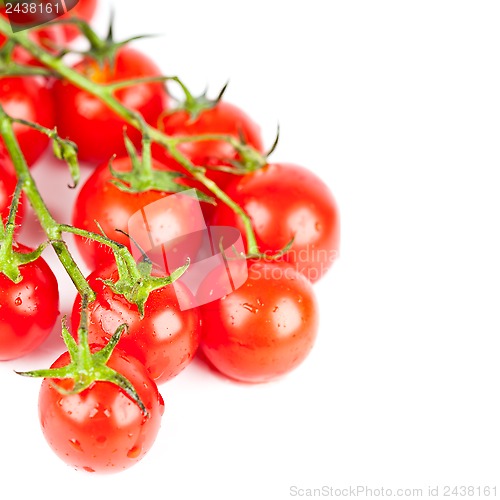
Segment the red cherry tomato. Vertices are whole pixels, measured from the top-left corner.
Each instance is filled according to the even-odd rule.
[[[258,171],[234,180],[226,189],[228,195],[246,211],[251,218],[261,253],[274,253],[282,249],[294,238],[292,248],[282,259],[292,264],[313,283],[322,277],[332,264],[339,251],[340,221],[337,205],[329,189],[322,180],[309,170],[299,166],[283,164],[271,164]],[[225,225],[237,227],[244,235],[244,228],[238,216],[224,204],[219,204],[213,218],[213,225]]]
[[[92,19],[96,10],[97,6],[97,0],[79,0],[76,6],[72,9],[66,14],[60,17],[59,19],[71,19],[72,17],[76,17],[84,20],[88,22]],[[62,26],[66,41],[69,42],[76,38],[80,35],[79,29],[74,26],[70,25],[63,25]]]
[[[131,304],[121,295],[115,294],[101,279],[110,279],[116,282],[119,277],[115,265],[92,273],[87,280],[96,294],[96,300],[89,305],[88,313],[89,333],[89,343],[105,346],[118,327],[124,323],[128,323],[128,330],[124,332],[118,344],[119,348],[142,362],[156,383],[162,383],[174,377],[191,362],[198,347],[201,327],[198,309],[180,310],[176,294],[187,295],[190,291],[176,283],[176,289],[171,285],[152,291],[146,303],[144,317],[140,318],[137,306]],[[80,319],[81,299],[79,295],[74,304],[72,314],[72,331],[76,334]]]
[[[72,140],[79,146],[79,160],[98,163],[109,160],[114,154],[119,156],[125,154],[123,131],[127,124],[120,118],[102,101],[64,80],[58,80],[54,86],[54,96],[58,104],[56,119],[59,135]],[[148,57],[133,49],[125,47],[118,51],[112,67],[108,64],[101,68],[96,61],[87,58],[77,64],[74,69],[92,80],[103,84],[133,79],[160,76],[162,72]],[[149,124],[156,124],[158,117],[167,104],[167,95],[161,82],[129,86],[114,93],[118,100],[124,105],[140,113]],[[140,144],[141,134],[129,125],[126,132],[138,148]]]
[[[190,136],[206,134],[223,134],[243,139],[249,145],[262,152],[263,146],[259,126],[247,115],[240,109],[235,106],[221,100],[213,108],[202,111],[197,118],[192,119],[186,111],[175,111],[164,115],[159,124],[159,129],[171,136]],[[181,144],[179,148],[195,165],[210,166],[230,165],[230,162],[238,159],[238,153],[231,145],[224,141],[198,141]],[[158,159],[173,169],[183,171],[182,167],[173,160],[164,149],[158,147],[153,149]],[[207,170],[207,175],[217,183],[220,187],[224,187],[234,176],[227,173]]]
[[[10,209],[10,206],[17,182],[17,178],[10,157],[1,142],[0,144],[0,216],[5,223],[8,217]],[[24,203],[24,196],[22,195],[18,208],[16,220],[16,224],[21,225],[25,210]]]
[[[94,221],[99,222],[105,233],[111,238],[125,245],[130,249],[130,241],[128,237],[114,230],[118,228],[128,233],[128,225],[130,217],[139,210],[157,201],[170,195],[171,193],[151,190],[139,193],[129,193],[121,190],[110,182],[112,177],[107,163],[103,163],[95,170],[84,185],[77,198],[73,214],[73,225],[90,231],[97,232],[98,228]],[[171,210],[167,212],[159,209],[148,209],[148,222],[151,233],[157,232],[162,235],[162,241],[167,241],[192,232],[197,229],[193,226],[194,221],[190,219],[189,214],[179,206],[179,211]],[[114,262],[113,252],[107,247],[77,236],[76,241],[79,250],[87,265],[92,269]],[[121,172],[131,170],[131,161],[127,156],[113,161],[113,170]],[[157,162],[153,162],[153,168],[158,169],[166,169]],[[141,246],[145,246],[144,242],[140,239]]]
[[[116,384],[98,381],[79,394],[62,395],[53,385],[56,384],[68,391],[73,388],[73,381],[69,379],[60,380],[44,379],[39,396],[39,415],[43,433],[49,445],[58,456],[69,465],[89,472],[112,473],[127,469],[143,458],[154,442],[160,427],[161,417],[164,411],[164,402],[155,384],[150,378],[145,368],[136,360],[115,349],[107,365],[127,378],[134,387],[150,415],[146,417],[137,405]],[[52,366],[53,368],[66,366],[69,362],[69,353],[64,353]]]
[[[54,108],[52,92],[47,88],[45,78],[30,76],[28,77],[0,77],[0,102],[6,113],[13,117],[36,123],[48,128],[54,128]],[[14,123],[14,131],[22,151],[28,164],[32,165],[42,155],[49,143],[47,136],[23,124]]]
[[[249,278],[243,286],[221,299],[201,307],[202,319],[202,340],[200,346],[203,354],[215,368],[230,378],[246,382],[265,382],[289,372],[299,365],[310,352],[316,336],[318,325],[318,311],[311,284],[304,276],[285,263],[254,262],[249,265]],[[218,282],[214,275],[212,283]]]
[[[20,271],[23,279],[20,283],[16,284],[0,272],[0,360],[10,360],[26,355],[38,347],[50,334],[56,322],[59,312],[59,297],[57,281],[53,273],[42,257],[40,257],[31,263],[20,266]],[[33,250],[19,244],[16,250],[27,253]]]

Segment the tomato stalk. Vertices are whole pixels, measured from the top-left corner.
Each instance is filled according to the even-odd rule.
[[[139,407],[144,415],[148,416],[148,412],[136,390],[127,378],[111,368],[107,364],[127,325],[123,324],[119,326],[106,346],[96,352],[91,351],[88,341],[87,296],[83,294],[81,320],[78,332],[78,344],[74,341],[63,319],[62,334],[70,356],[71,361],[68,365],[58,368],[43,369],[24,372],[15,372],[21,375],[29,377],[56,379],[70,379],[75,382],[71,390],[65,390],[54,381],[54,387],[62,394],[77,394],[88,388],[95,382],[101,381],[113,383],[122,389]]]
[[[115,98],[113,86],[104,85],[94,82],[66,65],[61,59],[54,56],[30,40],[27,35],[29,30],[13,34],[7,21],[0,19],[0,32],[24,48],[35,58],[43,64],[74,85],[103,101],[108,107],[129,124],[148,136],[154,142],[165,148],[173,158],[199,182],[203,185],[221,201],[231,208],[242,220],[245,231],[249,254],[254,255],[259,254],[259,250],[250,218],[242,208],[236,203],[213,181],[205,176],[205,169],[196,166],[185,156],[178,149],[179,140],[167,135],[146,123],[141,115],[128,108]],[[245,146],[239,144],[240,149]]]
[[[62,231],[60,225],[55,221],[40,194],[20,149],[12,127],[12,120],[0,105],[0,133],[11,158],[19,180],[39,220],[42,227],[47,235],[52,246],[62,264],[68,273],[79,293],[87,295],[93,300],[95,295],[69,251],[65,242],[61,240]],[[0,23],[5,22],[0,19]]]
[[[72,233],[110,247],[114,253],[119,274],[118,283],[106,282],[115,292],[122,295],[130,302],[136,304],[142,317],[147,299],[152,291],[170,284],[181,276],[188,267],[189,262],[175,271],[169,276],[161,277],[151,276],[152,264],[143,262],[137,263],[125,245],[116,242],[105,235],[101,235],[67,225],[57,223],[51,215],[42,199],[20,149],[13,131],[12,122],[16,121],[6,114],[0,105],[0,131],[12,160],[18,176],[18,187],[11,209],[7,231],[2,228],[1,235],[5,242],[0,249],[0,270],[15,282],[19,279],[18,265],[29,262],[41,254],[42,247],[33,252],[34,258],[29,254],[20,254],[14,259],[11,247],[14,228],[14,220],[22,185],[49,240],[80,294],[88,296],[92,302],[95,298],[95,294],[85,279],[62,239],[62,232]],[[73,155],[75,145],[58,137],[56,132],[34,124],[38,130],[49,135],[54,141],[54,148],[61,158],[65,158],[64,150],[70,156],[69,161],[77,160]],[[28,125],[32,123],[22,121]]]

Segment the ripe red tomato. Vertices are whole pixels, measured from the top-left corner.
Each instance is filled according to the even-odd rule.
[[[6,113],[15,118],[23,119],[40,124],[48,128],[54,128],[54,107],[52,93],[47,87],[45,79],[37,76],[27,77],[0,77],[0,102]],[[14,123],[14,131],[22,151],[28,164],[32,165],[42,155],[49,143],[47,136],[25,125]],[[0,141],[3,145],[1,137]]]
[[[72,9],[66,14],[60,17],[59,19],[69,19],[73,17],[77,17],[84,20],[88,22],[92,19],[96,10],[97,4],[97,0],[79,0],[76,6]],[[79,36],[80,32],[74,25],[62,25],[66,41],[69,42]]]
[[[94,344],[105,345],[120,325],[127,322],[129,328],[123,334],[118,344],[119,348],[143,363],[152,378],[158,383],[162,383],[174,377],[191,362],[198,347],[201,327],[198,309],[180,310],[176,294],[189,295],[189,291],[178,283],[174,291],[174,286],[166,286],[151,292],[145,305],[145,315],[141,319],[136,305],[131,304],[121,295],[115,294],[101,279],[112,279],[115,283],[119,277],[115,265],[93,272],[88,279],[89,284],[96,293],[96,300],[89,304],[88,313],[89,343]],[[80,320],[81,298],[77,295],[72,312],[72,331],[76,334]]]
[[[57,281],[52,271],[41,256],[33,262],[19,266],[23,278],[21,282],[16,284],[0,272],[0,360],[8,360],[17,358],[25,355],[37,348],[50,334],[56,322],[59,312],[59,297]],[[16,250],[27,253],[33,250],[19,244]]]
[[[107,365],[127,378],[135,388],[150,416],[145,416],[137,405],[117,386],[109,382],[96,381],[87,389],[78,394],[63,395],[54,388],[54,382],[67,391],[73,388],[73,381],[69,379],[58,380],[44,379],[39,396],[39,415],[43,433],[49,445],[60,458],[71,466],[90,472],[110,473],[117,472],[130,467],[143,458],[154,442],[160,427],[161,417],[164,411],[164,402],[156,386],[140,362],[115,349]],[[63,353],[52,366],[53,368],[66,366],[69,362],[69,353]]]
[[[163,115],[158,127],[170,136],[191,136],[205,134],[223,134],[242,139],[249,145],[262,152],[263,148],[262,140],[259,126],[247,115],[240,109],[235,106],[221,100],[213,108],[202,111],[197,118],[192,119],[186,111],[176,111]],[[224,141],[199,141],[184,143],[179,146],[180,151],[188,157],[195,165],[208,166],[230,165],[230,162],[238,159],[238,153],[231,145]],[[158,147],[153,149],[157,158],[173,169],[183,171],[182,167],[173,160],[164,149]],[[227,173],[207,170],[207,175],[217,183],[220,187],[224,187],[234,176]]]
[[[120,229],[128,233],[128,223],[131,216],[138,211],[154,202],[166,197],[172,193],[151,190],[139,193],[129,193],[121,190],[110,182],[112,177],[107,163],[103,163],[92,174],[85,183],[78,196],[75,205],[73,215],[73,225],[77,227],[98,233],[96,219],[106,234],[111,238],[131,248],[129,238],[114,229]],[[179,210],[171,210],[167,212],[157,209],[148,209],[147,220],[151,233],[157,233],[164,242],[192,232],[197,229],[189,215],[183,206],[179,205]],[[80,237],[76,237],[76,242],[79,250],[87,265],[92,269],[114,262],[113,252],[107,247]],[[113,170],[122,172],[131,170],[131,161],[127,156],[113,161]],[[153,165],[155,169],[166,169],[154,160]],[[141,246],[146,246],[143,241],[139,239]]]
[[[79,150],[79,160],[99,163],[108,160],[115,154],[119,156],[125,154],[123,131],[127,124],[120,118],[102,101],[64,80],[58,80],[54,86],[54,96],[58,104],[56,118],[59,134],[64,138],[68,138],[77,143]],[[161,76],[161,71],[148,57],[133,49],[124,46],[117,53],[112,68],[108,63],[102,67],[94,60],[87,58],[77,64],[74,69],[92,80],[104,84],[131,79]],[[155,125],[159,116],[167,104],[167,95],[162,83],[150,83],[130,86],[115,93],[118,100],[126,106],[140,113],[148,123]],[[127,129],[128,135],[138,148],[142,135],[130,125]]]
[[[269,254],[284,248],[294,236],[294,241],[290,251],[282,257],[313,282],[321,278],[332,264],[339,251],[340,223],[338,208],[330,191],[323,181],[310,171],[302,167],[285,164],[271,164],[258,171],[234,180],[226,189],[227,194],[246,211],[251,218],[261,252]],[[237,227],[244,235],[244,228],[238,216],[225,205],[219,204],[213,218],[213,225],[225,225]]]
[[[17,182],[17,178],[10,157],[1,142],[0,144],[0,216],[5,223],[7,220],[10,210],[10,206]],[[19,226],[22,222],[25,210],[24,205],[24,196],[22,196],[18,208],[16,222]]]
[[[309,353],[315,340],[318,326],[318,317],[317,306],[311,284],[303,275],[295,271],[288,263],[252,262],[248,268],[249,276],[245,284],[235,291],[219,300],[205,305],[200,308],[202,316],[202,337],[200,348],[207,359],[215,368],[230,378],[246,382],[265,382],[289,372],[299,365]],[[212,283],[217,284],[217,277],[213,276]]]

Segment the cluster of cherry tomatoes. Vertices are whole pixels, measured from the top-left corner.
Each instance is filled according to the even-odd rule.
[[[120,278],[112,249],[89,238],[75,237],[81,258],[93,271],[86,280],[97,296],[84,310],[88,341],[94,354],[107,345],[120,325],[128,325],[107,364],[131,383],[147,411],[143,412],[118,385],[98,380],[80,393],[74,393],[75,380],[46,378],[42,385],[39,403],[42,430],[53,450],[68,464],[89,471],[110,472],[126,468],[141,459],[151,446],[159,429],[164,404],[156,386],[178,375],[198,353],[219,372],[236,381],[264,382],[286,374],[300,364],[312,348],[318,328],[318,313],[312,285],[326,273],[339,249],[339,219],[337,207],[328,187],[311,171],[292,164],[267,164],[253,171],[230,173],[236,162],[241,161],[241,154],[226,140],[194,140],[180,143],[179,150],[193,165],[207,168],[206,174],[250,216],[261,257],[248,260],[248,279],[242,286],[226,296],[196,308],[182,309],[171,285],[150,292],[143,311],[107,284]],[[73,211],[73,226],[89,231],[99,230],[131,250],[130,240],[126,234],[129,219],[139,210],[172,194],[168,191],[124,189],[120,182],[112,182],[116,173],[132,173],[134,160],[126,152],[123,129],[140,152],[142,136],[103,102],[66,79],[35,76],[0,77],[0,104],[9,115],[41,124],[77,144],[79,160],[95,168],[78,195]],[[259,128],[245,112],[221,99],[193,111],[174,104],[162,82],[140,83],[116,90],[115,97],[126,107],[141,114],[146,122],[172,138],[218,134],[234,137],[266,158]],[[23,279],[17,284],[0,272],[0,360],[14,359],[34,350],[53,330],[59,314],[57,281],[49,267],[41,257],[19,267]],[[72,69],[95,82],[103,84],[162,75],[159,69],[146,55],[125,45],[117,50],[112,62],[103,65],[86,55]],[[16,122],[13,128],[28,165],[33,165],[48,146],[49,138],[27,126]],[[10,158],[3,145],[0,149],[0,213],[5,223],[17,180]],[[29,35],[48,50],[68,43],[79,33],[73,25],[51,25]],[[246,229],[240,217],[221,201],[215,206],[203,206],[207,224],[238,227],[245,241]],[[154,145],[152,166],[156,171],[185,172],[184,168],[164,149]],[[76,340],[82,322],[82,297],[76,296],[69,329]],[[191,221],[183,210],[169,215],[172,225],[189,234]],[[90,20],[96,6],[96,0],[80,0],[74,13]],[[18,64],[39,65],[28,52],[16,46],[12,56]],[[188,176],[178,179],[181,185],[209,191]],[[66,352],[54,363],[53,368],[65,367],[71,358]],[[32,251],[15,242],[12,249],[20,253]],[[22,223],[24,201],[17,214],[17,225]]]

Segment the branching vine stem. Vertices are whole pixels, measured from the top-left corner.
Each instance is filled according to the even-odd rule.
[[[11,158],[19,180],[33,208],[59,259],[71,278],[77,289],[82,294],[86,294],[90,300],[94,300],[95,295],[78,266],[71,255],[65,242],[61,240],[62,231],[61,226],[55,221],[44,202],[38,190],[21,151],[12,127],[12,121],[0,105],[0,133]]]
[[[245,230],[249,254],[260,254],[251,221],[245,211],[211,180],[205,174],[204,169],[197,167],[184,155],[178,149],[179,139],[168,136],[159,130],[146,123],[141,115],[123,105],[114,95],[115,89],[111,86],[104,85],[94,82],[66,65],[63,60],[52,55],[29,39],[26,30],[13,34],[7,21],[0,18],[0,32],[25,49],[39,61],[69,82],[101,100],[114,112],[129,124],[148,136],[152,141],[164,147],[177,162],[221,201],[230,207],[242,220]],[[51,231],[59,232],[58,228],[50,224]],[[40,206],[41,199],[38,195],[36,202]],[[47,210],[39,206],[40,210]],[[77,287],[81,289],[81,282]],[[231,142],[236,141],[232,137]],[[30,190],[29,184],[26,189]]]

